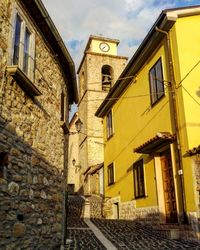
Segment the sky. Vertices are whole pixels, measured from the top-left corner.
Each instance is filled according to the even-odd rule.
[[[55,0],[42,0],[44,4],[59,32],[75,64],[76,72],[81,61],[86,44],[90,35],[101,35],[108,38],[120,39],[120,43],[118,47],[118,55],[126,56],[131,58],[139,45],[142,41],[151,27],[154,23],[163,9],[194,5],[200,5],[200,0]],[[74,112],[76,106],[73,106],[72,113]]]

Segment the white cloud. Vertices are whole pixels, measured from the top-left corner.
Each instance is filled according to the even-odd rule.
[[[96,35],[101,34],[106,37],[119,39],[121,42],[119,46],[119,54],[132,57],[134,51],[155,21],[162,9],[173,7],[188,2],[188,0],[181,1],[175,0],[99,0],[42,0],[67,46],[70,53],[76,64],[76,69],[79,64],[83,54],[84,49],[90,35]],[[72,46],[74,45],[73,41],[76,41],[76,46]]]

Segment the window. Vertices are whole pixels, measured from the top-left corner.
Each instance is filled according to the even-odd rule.
[[[162,66],[161,57],[156,63],[150,70],[149,73],[150,87],[151,99],[151,103],[152,105],[156,103],[159,99],[164,96],[164,88],[163,79]]]
[[[8,164],[8,153],[4,152],[0,152],[0,178],[6,178],[6,170],[5,168]]]
[[[114,166],[112,162],[108,167],[107,171],[108,169],[108,185],[114,184]]]
[[[17,12],[16,16],[15,23],[13,46],[13,52],[12,63],[13,65],[17,65],[23,72],[25,74],[32,80],[33,80],[34,72],[34,35],[30,30],[30,28],[28,28],[27,24],[21,16]]]
[[[107,138],[109,139],[113,134],[113,128],[112,115],[112,111],[110,111],[107,115],[107,120],[106,118],[107,126]]]
[[[133,168],[134,184],[135,198],[140,198],[145,196],[145,191],[144,178],[143,161],[144,160],[141,160],[139,161],[135,163],[134,162]]]
[[[65,96],[63,90],[61,93],[61,121],[65,121]]]

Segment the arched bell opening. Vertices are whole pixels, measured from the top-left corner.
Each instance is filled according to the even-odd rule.
[[[112,85],[113,75],[113,71],[112,67],[108,65],[104,65],[102,68],[102,90],[108,92],[110,89]]]

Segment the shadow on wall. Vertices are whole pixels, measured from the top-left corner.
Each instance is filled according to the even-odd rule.
[[[45,248],[52,249],[61,242],[62,218],[62,211],[63,201],[62,194],[64,181],[61,172],[34,149],[17,135],[14,128],[0,118],[0,153],[2,159],[0,161],[1,165],[0,190],[1,217],[0,238],[0,249],[12,248],[13,249],[23,248],[30,249],[47,249]],[[6,161],[2,158],[6,152],[7,157]]]

